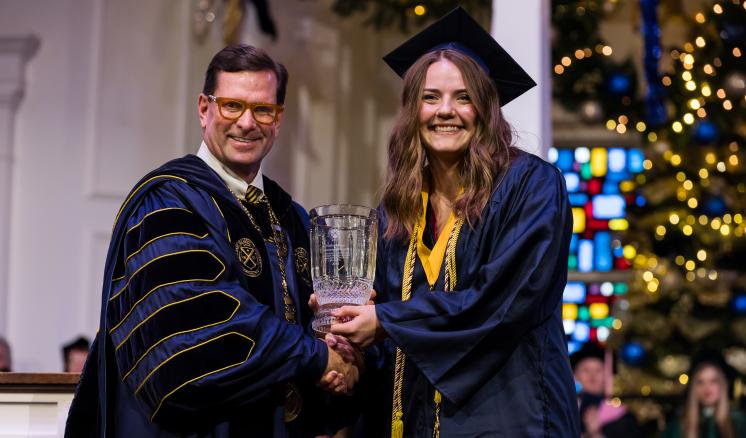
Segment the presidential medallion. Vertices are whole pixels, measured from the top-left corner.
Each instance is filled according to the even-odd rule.
[[[277,246],[279,254],[282,260],[286,260],[288,253],[288,248],[284,232],[281,227],[278,225],[273,227],[275,230],[273,234],[272,238],[269,239],[269,242],[274,244]]]
[[[298,275],[307,285],[311,286],[310,267],[310,263],[308,253],[305,248],[299,247],[300,248],[295,248],[294,253],[295,267]]]
[[[235,245],[235,250],[243,271],[248,277],[258,277],[262,271],[262,262],[261,257],[256,246],[250,238],[240,238]]]

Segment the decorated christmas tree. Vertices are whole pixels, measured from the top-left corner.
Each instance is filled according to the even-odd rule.
[[[620,300],[613,314],[618,321],[608,343],[622,359],[614,392],[624,396],[652,397],[661,400],[684,391],[692,357],[705,350],[718,351],[740,376],[746,375],[746,180],[746,141],[746,52],[746,3],[739,0],[722,0],[686,19],[691,37],[680,47],[659,47],[656,1],[640,1],[641,37],[645,50],[642,71],[636,72],[632,62],[614,63],[608,55],[614,50],[599,37],[598,24],[611,1],[554,1],[553,6],[553,58],[555,99],[567,109],[577,113],[588,126],[601,124],[621,134],[637,132],[645,149],[645,172],[624,189],[642,196],[646,201],[628,210],[629,229],[623,237],[625,256],[635,268],[626,300]],[[657,73],[660,64],[671,64],[665,72]],[[637,83],[643,82],[645,93],[638,93]],[[659,57],[670,57],[670,63],[659,63]],[[741,393],[737,380],[736,397]]]
[[[705,349],[719,351],[740,374],[746,374],[746,249],[744,214],[746,210],[746,173],[744,169],[746,126],[746,79],[741,48],[746,40],[746,11],[744,3],[731,0],[713,3],[711,8],[692,17],[690,40],[681,47],[666,51],[674,60],[660,80],[666,91],[667,123],[646,133],[648,165],[643,191],[648,205],[633,212],[628,240],[634,249],[629,252],[637,272],[625,325],[617,341],[626,362],[655,378],[639,388],[643,392],[673,392],[687,382],[691,356]]]

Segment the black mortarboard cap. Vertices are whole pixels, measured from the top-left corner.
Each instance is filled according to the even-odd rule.
[[[403,77],[409,67],[415,63],[422,55],[441,48],[451,48],[461,52],[475,60],[495,83],[501,105],[505,105],[537,84],[532,79],[514,59],[461,7],[458,7],[387,54],[383,59],[399,76]]]
[[[570,355],[570,360],[573,371],[577,365],[582,361],[588,358],[595,358],[600,360],[603,362],[605,359],[605,351],[600,346],[593,342],[589,342],[584,344],[580,349]]]

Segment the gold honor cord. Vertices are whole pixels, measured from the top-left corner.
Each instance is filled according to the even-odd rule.
[[[392,414],[392,438],[403,438],[403,432],[404,428],[403,421],[402,392],[405,361],[405,353],[397,346],[396,354]],[[444,282],[444,290],[448,292],[454,289],[457,281],[455,253],[456,245],[464,220],[459,218],[452,229],[448,240],[445,257]],[[402,302],[410,299],[416,253],[417,239],[419,224],[415,222],[405,260],[402,282]],[[439,418],[442,398],[440,392],[435,390],[434,394],[435,412],[435,419],[432,437],[439,438],[440,423]]]

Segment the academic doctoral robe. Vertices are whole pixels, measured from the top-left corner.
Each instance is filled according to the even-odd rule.
[[[265,177],[265,192],[280,222],[288,246],[284,262],[289,293],[296,308],[296,324],[286,323],[277,247],[261,231],[270,226],[258,206],[246,205],[261,224],[257,230],[219,177],[198,157],[191,155],[171,161],[142,179],[129,195],[117,216],[105,269],[100,329],[73,401],[65,436],[128,437],[180,436],[201,437],[306,437],[337,429],[324,421],[326,396],[314,386],[327,366],[326,344],[310,335],[306,328],[312,316],[307,304],[311,289],[306,213],[276,183]],[[299,417],[288,424],[283,420],[287,383],[292,382],[303,401]]]
[[[382,437],[391,435],[394,350],[398,345],[406,355],[402,400],[405,437],[431,438],[435,419],[434,390],[441,392],[440,436],[444,438],[467,437],[579,437],[579,419],[573,377],[569,362],[561,314],[562,297],[567,275],[568,248],[571,234],[572,218],[562,175],[557,169],[531,154],[519,151],[506,171],[500,177],[478,223],[472,228],[464,224],[456,245],[456,285],[452,292],[444,292],[443,266],[432,292],[421,263],[416,259],[413,274],[411,298],[402,303],[402,274],[409,241],[379,239],[375,288],[378,294],[377,317],[389,337],[368,354],[369,372],[358,391],[364,402],[362,421],[357,430],[361,436]],[[385,210],[379,207],[381,237],[386,226]]]

